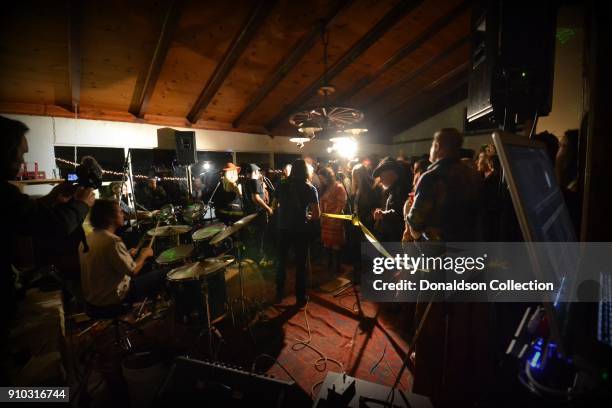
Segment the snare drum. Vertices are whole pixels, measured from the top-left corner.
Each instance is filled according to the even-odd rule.
[[[191,257],[194,248],[192,244],[185,245],[181,245],[176,247],[170,248],[162,252],[156,259],[156,263],[162,267],[175,267],[183,264],[187,262]]]
[[[194,246],[194,259],[204,259],[214,257],[220,255],[222,249],[221,249],[210,244],[210,241],[213,237],[226,228],[224,224],[220,223],[216,223],[197,230],[193,233],[192,238]]]
[[[175,308],[176,320],[183,323],[207,323],[205,293],[208,293],[208,303],[211,323],[219,320],[226,314],[227,298],[225,279],[225,271],[227,266],[236,260],[232,257],[218,257],[185,265],[171,270],[167,275],[168,286]]]

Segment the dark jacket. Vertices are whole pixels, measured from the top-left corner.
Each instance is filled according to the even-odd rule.
[[[79,202],[73,202],[51,206],[43,204],[25,194],[21,193],[17,187],[5,181],[0,181],[0,196],[5,204],[4,230],[0,252],[1,291],[0,295],[1,321],[11,314],[13,306],[13,273],[11,268],[12,258],[12,246],[16,236],[21,235],[45,235],[51,240],[58,237],[66,237],[74,231],[81,225],[89,210],[86,204]]]
[[[383,192],[383,201],[382,210],[391,212],[383,215],[383,219],[376,224],[376,229],[380,241],[385,242],[399,242],[402,238],[404,226],[403,217],[403,206],[408,197],[409,191],[409,187],[404,179],[401,176],[393,185]]]
[[[457,158],[444,158],[429,166],[428,170],[422,174],[416,189],[414,201],[406,220],[413,230],[421,232],[430,240],[440,240],[448,242],[462,242],[477,241],[481,239],[482,194],[483,190],[482,180],[477,171],[465,165]]]

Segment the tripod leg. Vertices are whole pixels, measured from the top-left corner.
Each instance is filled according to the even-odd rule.
[[[434,294],[429,301],[417,328],[410,344],[402,365],[398,373],[395,381],[391,391],[393,393],[401,381],[401,377],[405,369],[407,368],[409,359],[420,336],[425,323],[426,322],[432,306],[434,301]]]

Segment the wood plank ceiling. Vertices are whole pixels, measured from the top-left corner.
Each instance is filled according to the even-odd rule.
[[[124,121],[291,136],[297,132],[287,121],[291,112],[323,102],[317,92],[323,77],[322,26],[329,32],[329,82],[337,88],[330,102],[364,109],[369,141],[386,142],[393,135],[438,110],[465,97],[469,55],[470,4],[465,0],[313,0],[302,2],[291,0],[227,0],[223,1],[171,0],[92,1],[62,0],[12,2],[6,5],[0,23],[0,112],[48,115]]]

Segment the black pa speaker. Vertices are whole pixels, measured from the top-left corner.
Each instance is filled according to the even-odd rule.
[[[468,130],[477,128],[486,122],[493,127],[502,127],[510,129],[513,125],[538,116],[545,116],[551,111],[557,7],[554,1],[548,0],[526,2],[505,0],[486,0],[475,3],[473,7],[472,20],[472,44],[471,67],[468,89],[467,124]]]
[[[177,163],[180,165],[188,165],[193,164],[197,162],[197,158],[195,142],[195,131],[175,131],[176,152],[177,156]]]

